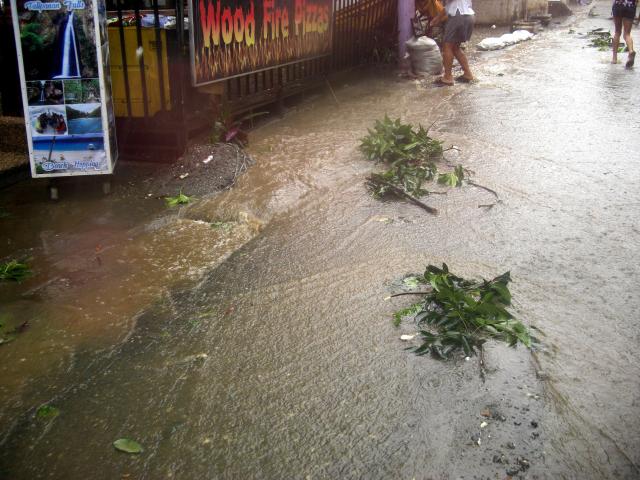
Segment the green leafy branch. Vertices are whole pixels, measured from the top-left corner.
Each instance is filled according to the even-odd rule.
[[[610,32],[600,28],[589,31],[587,34],[591,38],[591,42],[589,46],[597,48],[601,51],[606,51],[611,49],[613,44],[613,38]],[[618,49],[618,53],[625,51],[625,43],[622,41],[620,41]]]
[[[428,207],[417,199],[432,192],[422,188],[425,182],[437,179],[439,183],[454,186],[461,186],[465,175],[462,166],[458,166],[451,172],[438,174],[438,170],[435,162],[443,157],[444,150],[441,142],[429,136],[429,130],[420,125],[416,128],[409,124],[403,124],[399,119],[391,120],[386,114],[383,119],[376,121],[373,129],[368,129],[368,133],[361,141],[360,149],[369,160],[386,164],[390,168],[380,173],[372,173],[367,179],[366,183],[374,198],[381,198],[389,194],[406,198],[433,213],[438,213],[435,209]]]
[[[25,263],[20,262],[16,260],[12,260],[8,262],[0,264],[0,280],[21,282],[33,274],[29,266]]]
[[[442,156],[443,150],[441,142],[430,137],[428,133],[430,129],[425,129],[419,124],[417,131],[411,124],[403,124],[400,119],[391,120],[386,114],[383,120],[376,120],[373,130],[368,128],[368,135],[362,139],[360,148],[367,158],[373,161],[391,163],[401,160],[411,160],[415,161],[422,160],[429,161]]]
[[[513,317],[507,309],[511,302],[511,294],[507,286],[511,280],[509,271],[490,280],[474,281],[464,279],[449,272],[447,265],[443,264],[442,269],[429,264],[423,276],[419,278],[420,283],[431,287],[429,292],[415,292],[424,296],[422,300],[394,314],[394,324],[399,325],[402,319],[412,315],[420,330],[422,344],[412,350],[419,355],[430,353],[436,358],[447,359],[454,351],[462,350],[468,356],[475,354],[489,338],[503,341],[514,348],[519,342],[530,349],[535,340],[524,325]]]

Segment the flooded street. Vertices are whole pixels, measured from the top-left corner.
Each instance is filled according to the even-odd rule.
[[[358,72],[334,85],[338,105],[328,92],[321,92],[252,134],[250,151],[257,161],[232,189],[168,213],[161,201],[128,194],[123,197],[75,196],[55,204],[36,198],[14,204],[11,217],[0,219],[3,236],[1,256],[18,252],[30,255],[39,275],[22,285],[1,285],[0,296],[8,323],[30,318],[30,328],[11,343],[0,346],[0,479],[193,479],[224,478],[503,479],[521,457],[531,464],[521,478],[568,479],[638,478],[640,474],[640,299],[635,291],[640,279],[638,214],[640,169],[640,71],[609,64],[609,54],[588,46],[587,30],[610,27],[607,2],[597,2],[594,17],[581,10],[577,19],[508,50],[482,53],[473,60],[479,83],[434,89],[377,69]],[[535,352],[488,343],[484,382],[477,359],[442,362],[408,353],[399,335],[416,331],[408,322],[394,328],[390,314],[411,302],[406,297],[388,298],[399,278],[443,261],[464,277],[489,278],[511,270],[514,316],[544,332],[542,349]],[[357,148],[368,127],[385,115],[433,127],[431,135],[459,148],[445,153],[447,162],[471,169],[474,181],[496,191],[502,201],[491,208],[479,208],[496,200],[488,191],[469,185],[424,200],[440,211],[437,217],[402,201],[376,201],[367,192],[363,181],[372,168]],[[135,438],[145,449],[139,456],[115,452],[111,442],[122,437]],[[34,418],[36,409],[47,402],[61,412],[51,421]],[[510,464],[495,463],[494,456],[506,455]],[[229,228],[213,228],[210,223],[224,221]],[[487,420],[481,413],[488,409],[498,414]]]

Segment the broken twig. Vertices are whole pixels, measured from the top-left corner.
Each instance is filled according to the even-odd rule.
[[[375,182],[383,185],[397,195],[405,198],[416,205],[428,212],[434,215],[438,215],[438,210],[434,208],[427,205],[398,187],[390,183],[380,180],[376,180]]]
[[[500,201],[500,198],[497,192],[489,188],[482,185],[476,183],[470,180],[467,180],[467,183],[478,188],[482,189],[491,193]]]
[[[401,292],[394,294],[390,295],[391,298],[406,295],[425,295],[431,292],[429,291],[415,291],[410,292]]]

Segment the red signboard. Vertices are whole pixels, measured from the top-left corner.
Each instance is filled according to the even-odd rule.
[[[194,85],[203,85],[236,76],[298,61],[331,54],[331,34],[332,0],[190,0],[190,22],[192,72]]]

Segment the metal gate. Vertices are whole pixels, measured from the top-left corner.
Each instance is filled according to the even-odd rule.
[[[232,113],[271,103],[322,83],[328,74],[373,61],[380,61],[382,57],[379,52],[393,48],[397,38],[396,32],[397,16],[396,0],[334,0],[333,31],[333,54],[329,57],[303,61],[283,67],[277,67],[266,71],[244,75],[227,81],[225,86],[224,99]]]

